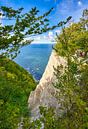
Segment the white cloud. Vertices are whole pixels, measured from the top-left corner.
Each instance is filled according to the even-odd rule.
[[[48,35],[51,36],[53,36],[53,32],[51,30]]]
[[[38,41],[42,38],[39,36],[37,36],[36,39]]]
[[[61,30],[55,30],[55,33],[60,34]]]
[[[54,36],[54,34],[51,30],[48,34],[48,38],[51,40],[53,40]]]
[[[82,2],[80,1],[78,1],[78,5],[81,6],[82,4]]]
[[[63,0],[58,4],[57,5],[56,10],[58,13],[58,15],[61,14],[63,15],[71,11],[73,6],[74,0]]]
[[[45,35],[44,34],[43,39],[47,39],[47,36]]]
[[[31,43],[33,44],[43,44],[54,43],[54,34],[51,30],[48,34],[44,34],[40,36],[36,36],[32,38],[35,40]]]
[[[55,23],[56,22],[60,21],[59,17],[62,19],[60,20],[65,20],[65,18],[69,17],[67,16],[72,16],[72,20],[74,20],[74,22],[79,21],[79,20],[82,15],[83,10],[87,8],[88,8],[88,3],[84,4],[86,3],[81,1],[83,0],[63,0],[59,3],[57,2],[56,10],[55,11],[55,15],[54,13],[53,17],[58,17],[55,19]],[[52,20],[54,20],[53,18]]]

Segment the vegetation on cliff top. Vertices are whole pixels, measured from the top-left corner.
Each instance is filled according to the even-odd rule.
[[[67,63],[67,64],[64,68],[63,65],[57,67],[57,69],[55,69],[55,74],[57,78],[57,80],[58,81],[54,82],[54,86],[58,89],[59,89],[59,92],[56,93],[56,97],[59,105],[59,112],[55,113],[54,109],[52,109],[52,107],[47,110],[47,108],[45,107],[40,107],[40,111],[42,115],[42,119],[41,117],[40,122],[41,120],[44,124],[44,129],[88,129],[88,11],[87,9],[83,11],[83,15],[79,23],[74,23],[71,25],[66,27],[63,25],[61,34],[59,35],[57,35],[57,43],[55,47],[55,49],[58,55],[63,57],[66,59]],[[62,74],[62,70],[64,69],[64,71]]]

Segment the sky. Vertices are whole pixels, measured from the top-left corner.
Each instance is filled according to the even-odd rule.
[[[13,9],[17,9],[21,7],[25,8],[24,9],[24,12],[26,12],[30,10],[31,8],[36,6],[40,11],[40,14],[42,14],[47,11],[51,8],[54,7],[54,9],[50,15],[49,17],[50,21],[50,24],[53,25],[54,25],[61,21],[66,19],[68,16],[72,16],[72,21],[76,22],[79,21],[80,16],[81,17],[83,9],[84,9],[88,8],[88,0],[0,0],[0,6],[7,6],[15,8]],[[44,43],[51,42],[53,39],[56,33],[60,34],[60,28],[58,28],[53,31],[49,31],[48,33],[40,35],[36,37],[35,36],[35,41],[33,41],[37,43],[39,42]]]

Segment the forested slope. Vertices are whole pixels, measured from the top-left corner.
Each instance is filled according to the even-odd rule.
[[[20,122],[21,117],[22,117],[26,118],[29,114],[27,108],[28,110],[27,100],[28,102],[28,97],[31,91],[35,89],[36,84],[32,76],[25,70],[14,62],[10,60],[3,57],[0,57],[0,129],[12,129],[17,127],[19,122]]]

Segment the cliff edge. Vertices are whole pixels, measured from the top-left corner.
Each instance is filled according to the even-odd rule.
[[[56,92],[56,90],[53,86],[52,83],[55,81],[54,68],[57,68],[57,66],[62,64],[65,65],[66,63],[66,62],[63,58],[58,56],[55,51],[52,51],[52,52],[47,65],[44,73],[43,74],[43,75],[40,81],[35,90],[36,91],[32,91],[29,97],[28,103],[29,105],[30,110],[31,108],[31,115],[33,120],[34,120],[40,117],[39,108],[39,106],[43,106],[52,107],[56,108],[57,111],[59,105],[56,98],[54,96]]]

